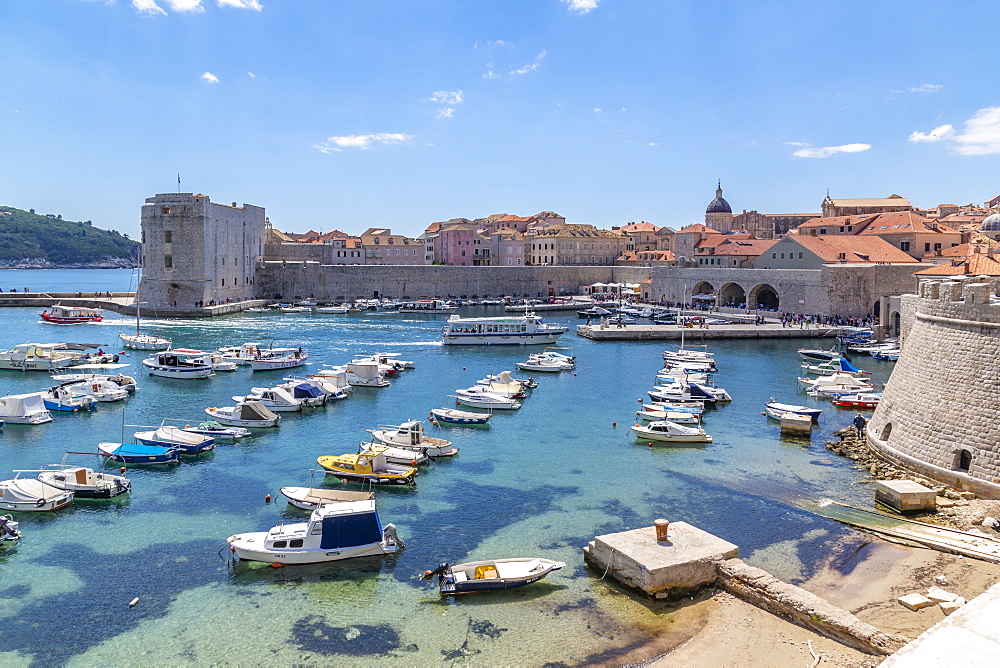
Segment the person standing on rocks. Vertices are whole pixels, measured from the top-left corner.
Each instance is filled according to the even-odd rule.
[[[859,412],[854,419],[853,424],[857,431],[857,435],[859,438],[863,437],[865,428],[867,421],[865,417]]]

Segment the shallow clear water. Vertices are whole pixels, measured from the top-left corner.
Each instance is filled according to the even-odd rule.
[[[449,393],[525,358],[525,348],[445,347],[438,344],[442,315],[246,315],[208,320],[148,320],[143,329],[172,337],[177,346],[207,348],[256,341],[307,347],[314,368],[380,350],[398,352],[417,363],[382,389],[357,388],[348,400],[300,415],[285,414],[281,428],[171,468],[132,469],[133,493],[113,502],[82,501],[58,514],[22,514],[23,545],[0,553],[0,664],[331,663],[367,666],[391,656],[419,666],[453,659],[482,664],[576,663],[614,656],[604,652],[641,644],[678,614],[624,595],[584,569],[581,548],[596,535],[647,525],[657,516],[691,523],[739,545],[742,557],[790,581],[808,577],[831,544],[850,530],[798,509],[796,501],[824,497],[863,503],[872,492],[859,473],[822,448],[825,440],[854,416],[801,394],[794,379],[800,370],[795,341],[738,341],[713,343],[720,369],[717,379],[735,401],[708,414],[704,423],[716,442],[701,448],[647,447],[634,441],[628,429],[661,361],[662,343],[597,343],[568,334],[562,339],[578,358],[576,374],[538,374],[539,386],[517,412],[495,415],[490,428],[442,428],[462,453],[422,469],[416,489],[379,489],[377,501],[381,520],[395,523],[407,549],[384,559],[276,569],[244,563],[233,568],[218,554],[227,536],[308,517],[285,503],[263,503],[283,485],[307,485],[317,456],[355,451],[367,428],[425,417],[431,408],[453,406]],[[8,425],[0,438],[0,472],[59,462],[65,450],[93,451],[97,441],[121,439],[123,424],[158,425],[162,417],[201,420],[204,407],[232,404],[230,398],[282,373],[251,373],[247,367],[200,382],[149,377],[134,350],[123,355],[141,389],[123,404],[103,404],[94,414],[54,414],[54,423],[38,426]],[[568,564],[539,584],[497,595],[442,601],[433,586],[414,577],[441,562],[508,556],[546,556]],[[133,322],[113,315],[101,325],[56,326],[39,323],[33,309],[0,308],[0,347],[31,341],[93,341],[117,351],[117,333]],[[777,424],[760,414],[768,397],[827,409],[811,442],[781,440]],[[43,390],[49,378],[43,374],[0,372],[0,389],[13,393]],[[860,363],[884,381],[889,365],[865,359]],[[576,318],[553,316],[574,326]]]

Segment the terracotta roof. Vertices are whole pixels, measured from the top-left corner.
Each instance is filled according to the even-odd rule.
[[[716,248],[730,241],[743,240],[747,240],[755,238],[750,234],[721,234],[715,233],[699,241],[695,246],[696,249],[709,248]]]
[[[753,238],[745,240],[737,240],[725,243],[715,249],[715,255],[742,256],[759,256],[776,244],[780,240],[762,240]]]
[[[684,227],[675,234],[694,233],[701,233],[720,234],[716,229],[711,228],[699,223],[700,224],[694,224]]]
[[[644,221],[639,223],[633,223],[625,225],[620,228],[623,232],[654,232],[659,231],[660,227]]]
[[[958,230],[940,222],[936,223],[912,211],[890,212],[877,214],[859,234],[864,235],[880,235],[923,233],[937,234],[946,233],[958,234]]]
[[[841,207],[876,207],[899,206],[910,206],[910,201],[906,198],[895,195],[888,198],[856,199],[831,199],[834,206]]]
[[[531,219],[528,217],[522,217],[508,214],[500,217],[496,219],[496,222],[526,222]]]
[[[925,253],[923,257],[926,258],[943,257],[950,258],[964,258],[976,253],[983,253],[988,251],[990,247],[996,249],[1000,249],[1000,245],[980,243],[966,243],[948,248],[941,249],[940,253]]]
[[[981,253],[975,253],[963,261],[958,261],[932,266],[914,273],[918,276],[955,276],[962,275],[977,276],[981,275],[994,276],[1000,276],[1000,262],[987,254]]]
[[[792,240],[827,263],[883,263],[898,264],[915,263],[914,258],[877,236],[860,237],[845,235],[836,235],[816,236],[799,234],[785,238]]]
[[[823,217],[817,218],[801,223],[796,229],[800,230],[818,229],[823,227],[832,228],[830,227],[851,226],[858,227],[858,229],[872,219],[878,214],[863,214],[859,215],[828,217]],[[852,234],[859,230],[852,230]]]

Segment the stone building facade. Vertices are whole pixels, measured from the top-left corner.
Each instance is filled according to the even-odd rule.
[[[199,303],[238,301],[256,298],[256,271],[264,251],[266,217],[264,208],[246,204],[241,207],[210,202],[209,196],[189,193],[171,193],[147,198],[141,212],[141,230],[143,246],[143,273],[140,290],[142,300],[153,306],[190,308]]]
[[[902,352],[866,431],[868,443],[885,458],[914,469],[931,478],[988,498],[1000,498],[1000,400],[996,391],[1000,383],[1000,304],[990,301],[1000,291],[1000,280],[969,279],[921,282],[918,294],[901,296],[901,330]]]

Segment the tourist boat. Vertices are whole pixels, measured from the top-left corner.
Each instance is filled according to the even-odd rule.
[[[123,475],[117,475],[94,470],[90,468],[63,464],[50,465],[38,472],[37,479],[41,482],[52,487],[73,493],[75,499],[109,499],[131,491],[131,481]]]
[[[302,487],[283,487],[278,491],[288,499],[288,503],[298,508],[311,511],[325,505],[350,502],[370,500],[374,499],[374,492],[368,491],[336,490],[324,488]]]
[[[128,391],[114,382],[107,380],[96,380],[74,383],[62,386],[77,393],[86,395],[99,402],[116,402],[126,399],[129,395]]]
[[[0,481],[0,509],[24,512],[46,512],[60,509],[70,504],[74,496],[73,492],[53,487],[33,478],[21,478],[19,471],[13,479]]]
[[[253,387],[250,395],[244,396],[233,396],[232,399],[239,404],[248,401],[255,401],[259,402],[273,412],[298,412],[302,410],[302,402],[292,397],[290,393],[280,388],[267,388]]]
[[[49,371],[58,370],[84,363],[86,359],[82,352],[69,349],[66,343],[22,343],[9,350],[0,352],[0,370],[41,371]]]
[[[249,428],[265,428],[278,427],[280,422],[280,416],[272,412],[260,402],[256,401],[239,402],[236,406],[206,408],[205,412],[214,420],[224,425]]]
[[[373,442],[392,447],[421,452],[431,457],[452,456],[458,454],[459,449],[451,446],[451,441],[426,435],[421,421],[411,420],[397,426],[383,426],[376,430],[365,430],[372,435]]]
[[[167,425],[162,425],[158,428],[150,431],[137,432],[133,435],[137,441],[146,445],[177,449],[181,455],[197,455],[214,449],[215,442],[213,437],[186,431],[178,427]]]
[[[15,521],[11,515],[0,515],[0,546],[7,544],[13,544],[20,540],[21,536],[18,528],[20,523]]]
[[[317,459],[319,466],[324,469],[327,474],[349,481],[379,484],[398,484],[415,485],[415,478],[417,474],[417,468],[411,467],[390,465],[383,453],[385,446],[373,446],[369,450],[355,454],[346,454],[334,456],[322,456]]]
[[[837,360],[833,360],[816,364],[803,363],[801,366],[807,374],[821,375],[825,376],[832,375],[836,373],[844,373],[856,376],[865,375],[870,375],[870,372],[863,371],[854,366],[850,361],[845,358]]]
[[[56,386],[43,393],[43,403],[45,408],[50,411],[73,412],[95,410],[98,402],[94,397],[75,391],[74,382],[68,385]]]
[[[857,393],[853,394],[840,395],[832,400],[832,404],[842,407],[851,408],[875,408],[881,399],[881,393]]]
[[[213,365],[191,359],[183,355],[178,355],[169,351],[141,361],[148,368],[151,375],[175,379],[206,379],[213,375]]]
[[[94,322],[102,322],[103,318],[103,311],[99,308],[69,307],[63,306],[59,304],[55,304],[39,314],[42,319],[46,322],[57,324],[76,324]]]
[[[406,301],[402,302],[398,308],[398,312],[403,313],[439,313],[451,311],[458,308],[455,304],[438,299],[426,299],[428,300]]]
[[[180,453],[178,449],[171,447],[165,447],[142,444],[130,444],[107,442],[98,443],[98,451],[109,459],[131,465],[156,464],[177,463]]]
[[[470,562],[458,564],[443,563],[437,569],[425,571],[422,578],[429,580],[437,575],[441,595],[447,595],[506,590],[521,587],[543,579],[551,572],[563,568],[566,563],[537,558],[513,558]]]
[[[244,437],[250,436],[252,432],[245,428],[229,426],[227,427],[216,421],[211,420],[202,422],[193,427],[186,425],[181,430],[194,434],[212,437],[217,442],[234,442]]]
[[[343,378],[352,387],[387,387],[390,383],[385,378],[378,363],[373,362],[352,362],[342,366],[326,366],[318,371],[315,376],[321,378],[331,377],[336,378]]]
[[[404,547],[392,523],[381,527],[373,499],[322,505],[312,512],[308,522],[278,525],[265,532],[244,533],[231,536],[226,539],[233,554],[241,560],[286,564],[304,564],[334,561],[360,557],[391,554]]]
[[[671,421],[652,421],[645,426],[637,424],[630,428],[636,439],[643,440],[661,442],[704,443],[712,443],[712,437],[699,427],[693,427],[676,424]]]
[[[832,348],[830,350],[808,349],[799,349],[798,353],[804,360],[832,361],[841,359],[843,356],[840,352]]]
[[[121,373],[111,374],[85,373],[77,373],[58,374],[51,375],[51,379],[61,384],[65,384],[71,382],[79,383],[97,380],[113,382],[121,388],[131,393],[137,390],[137,383],[135,378]],[[81,365],[73,368],[77,369],[94,367],[107,368],[124,367],[129,365],[123,364],[118,365]]]
[[[186,357],[193,362],[210,365],[214,371],[230,372],[237,369],[237,363],[231,360],[224,358],[221,353],[193,349],[175,348],[169,352]]]
[[[439,408],[430,410],[430,418],[433,424],[435,421],[445,424],[470,425],[486,425],[493,414],[487,414],[464,411],[453,409]]]
[[[568,328],[552,323],[545,323],[531,311],[520,315],[493,317],[463,318],[456,314],[451,316],[443,329],[442,340],[445,345],[529,345],[554,343]]]
[[[36,425],[51,422],[52,418],[44,403],[44,394],[39,392],[15,395],[8,395],[0,397],[0,420],[12,424],[25,424]]]
[[[298,348],[280,348],[258,349],[258,353],[250,362],[253,372],[292,368],[305,365],[308,359],[308,354],[299,346]]]
[[[505,410],[516,410],[521,407],[521,403],[511,398],[493,393],[484,391],[467,391],[459,395],[451,395],[456,399],[458,403],[472,407]]]
[[[299,402],[302,406],[315,407],[322,406],[326,404],[331,395],[325,392],[314,384],[300,381],[290,380],[277,385],[270,389],[279,389],[289,394],[295,400]],[[256,395],[258,388],[252,388],[252,392]]]
[[[699,414],[681,411],[659,410],[645,410],[643,411],[637,411],[636,415],[647,422],[658,421],[669,421],[678,424],[692,424],[699,425],[701,421]]]
[[[785,414],[792,414],[811,418],[813,421],[817,421],[823,411],[819,409],[810,408],[805,406],[785,404],[778,402],[772,398],[766,403],[765,408],[767,416],[780,421]]]

